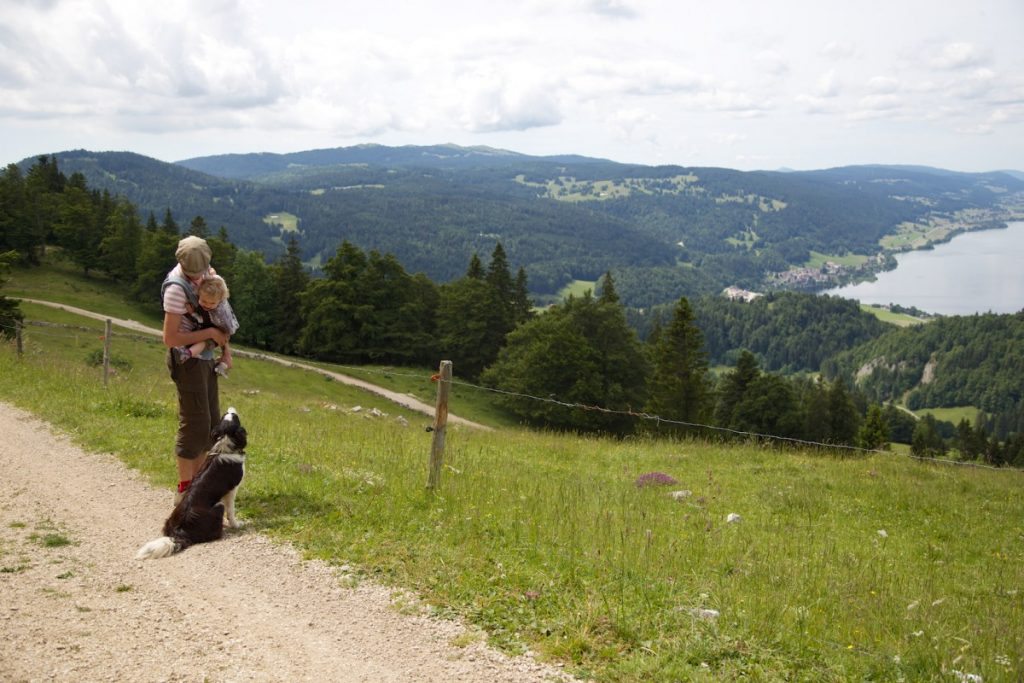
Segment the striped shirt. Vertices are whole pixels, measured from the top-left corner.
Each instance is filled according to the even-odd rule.
[[[163,310],[167,313],[178,314],[182,316],[178,332],[190,332],[198,329],[201,323],[197,318],[189,313],[187,295],[180,286],[173,285],[165,288],[163,296]],[[173,276],[182,278],[192,283],[193,291],[198,297],[198,283],[184,274],[179,263],[169,272],[167,277]],[[204,276],[208,274],[215,274],[215,270],[211,267]]]

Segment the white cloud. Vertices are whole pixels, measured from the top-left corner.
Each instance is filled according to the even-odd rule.
[[[821,75],[817,81],[816,96],[823,98],[834,98],[840,94],[840,83],[835,69],[830,69],[829,71]]]
[[[639,16],[637,11],[631,7],[629,3],[622,0],[583,0],[582,4],[584,9],[591,12],[602,15],[617,18],[633,19]]]
[[[889,94],[897,92],[900,86],[899,81],[895,78],[884,76],[876,76],[868,80],[867,89],[873,93],[882,94]]]
[[[947,43],[936,56],[932,57],[931,64],[939,69],[961,69],[984,64],[987,60],[972,43],[964,42]]]
[[[100,140],[145,142],[137,151],[181,157],[217,153],[229,145],[247,151],[362,142],[493,144],[550,153],[573,152],[636,161],[697,159],[714,165],[730,164],[739,150],[749,161],[771,150],[766,166],[815,167],[801,156],[835,166],[850,158],[913,161],[915,151],[900,153],[912,128],[935,138],[915,148],[949,156],[949,167],[963,162],[963,134],[979,135],[971,153],[1005,169],[1024,157],[1024,45],[1013,28],[1024,25],[1021,0],[987,0],[982,9],[972,0],[949,0],[940,13],[874,0],[865,5],[809,5],[786,0],[769,8],[749,2],[738,14],[734,5],[650,0],[537,0],[485,7],[467,0],[352,5],[308,0],[174,0],[157,3],[150,0],[0,1],[0,137],[8,154],[27,156],[44,149],[98,146]]]

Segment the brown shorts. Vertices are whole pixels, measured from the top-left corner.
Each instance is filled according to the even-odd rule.
[[[166,363],[177,390],[179,425],[175,445],[175,456],[185,459],[192,460],[205,453],[212,444],[210,435],[213,427],[220,420],[219,397],[217,376],[214,371],[215,361],[192,358],[181,364],[177,363],[172,350],[168,349]]]

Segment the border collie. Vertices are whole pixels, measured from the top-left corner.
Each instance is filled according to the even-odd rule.
[[[229,527],[237,529],[234,506],[235,495],[243,477],[247,435],[234,408],[229,408],[219,424],[212,431],[213,443],[206,460],[182,499],[175,507],[163,526],[163,536],[143,545],[136,554],[136,559],[159,559],[181,551],[194,544],[222,539],[225,512]]]

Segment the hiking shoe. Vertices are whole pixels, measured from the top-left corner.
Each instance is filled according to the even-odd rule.
[[[228,370],[228,366],[222,362],[218,362],[214,369],[215,373],[227,379]]]

